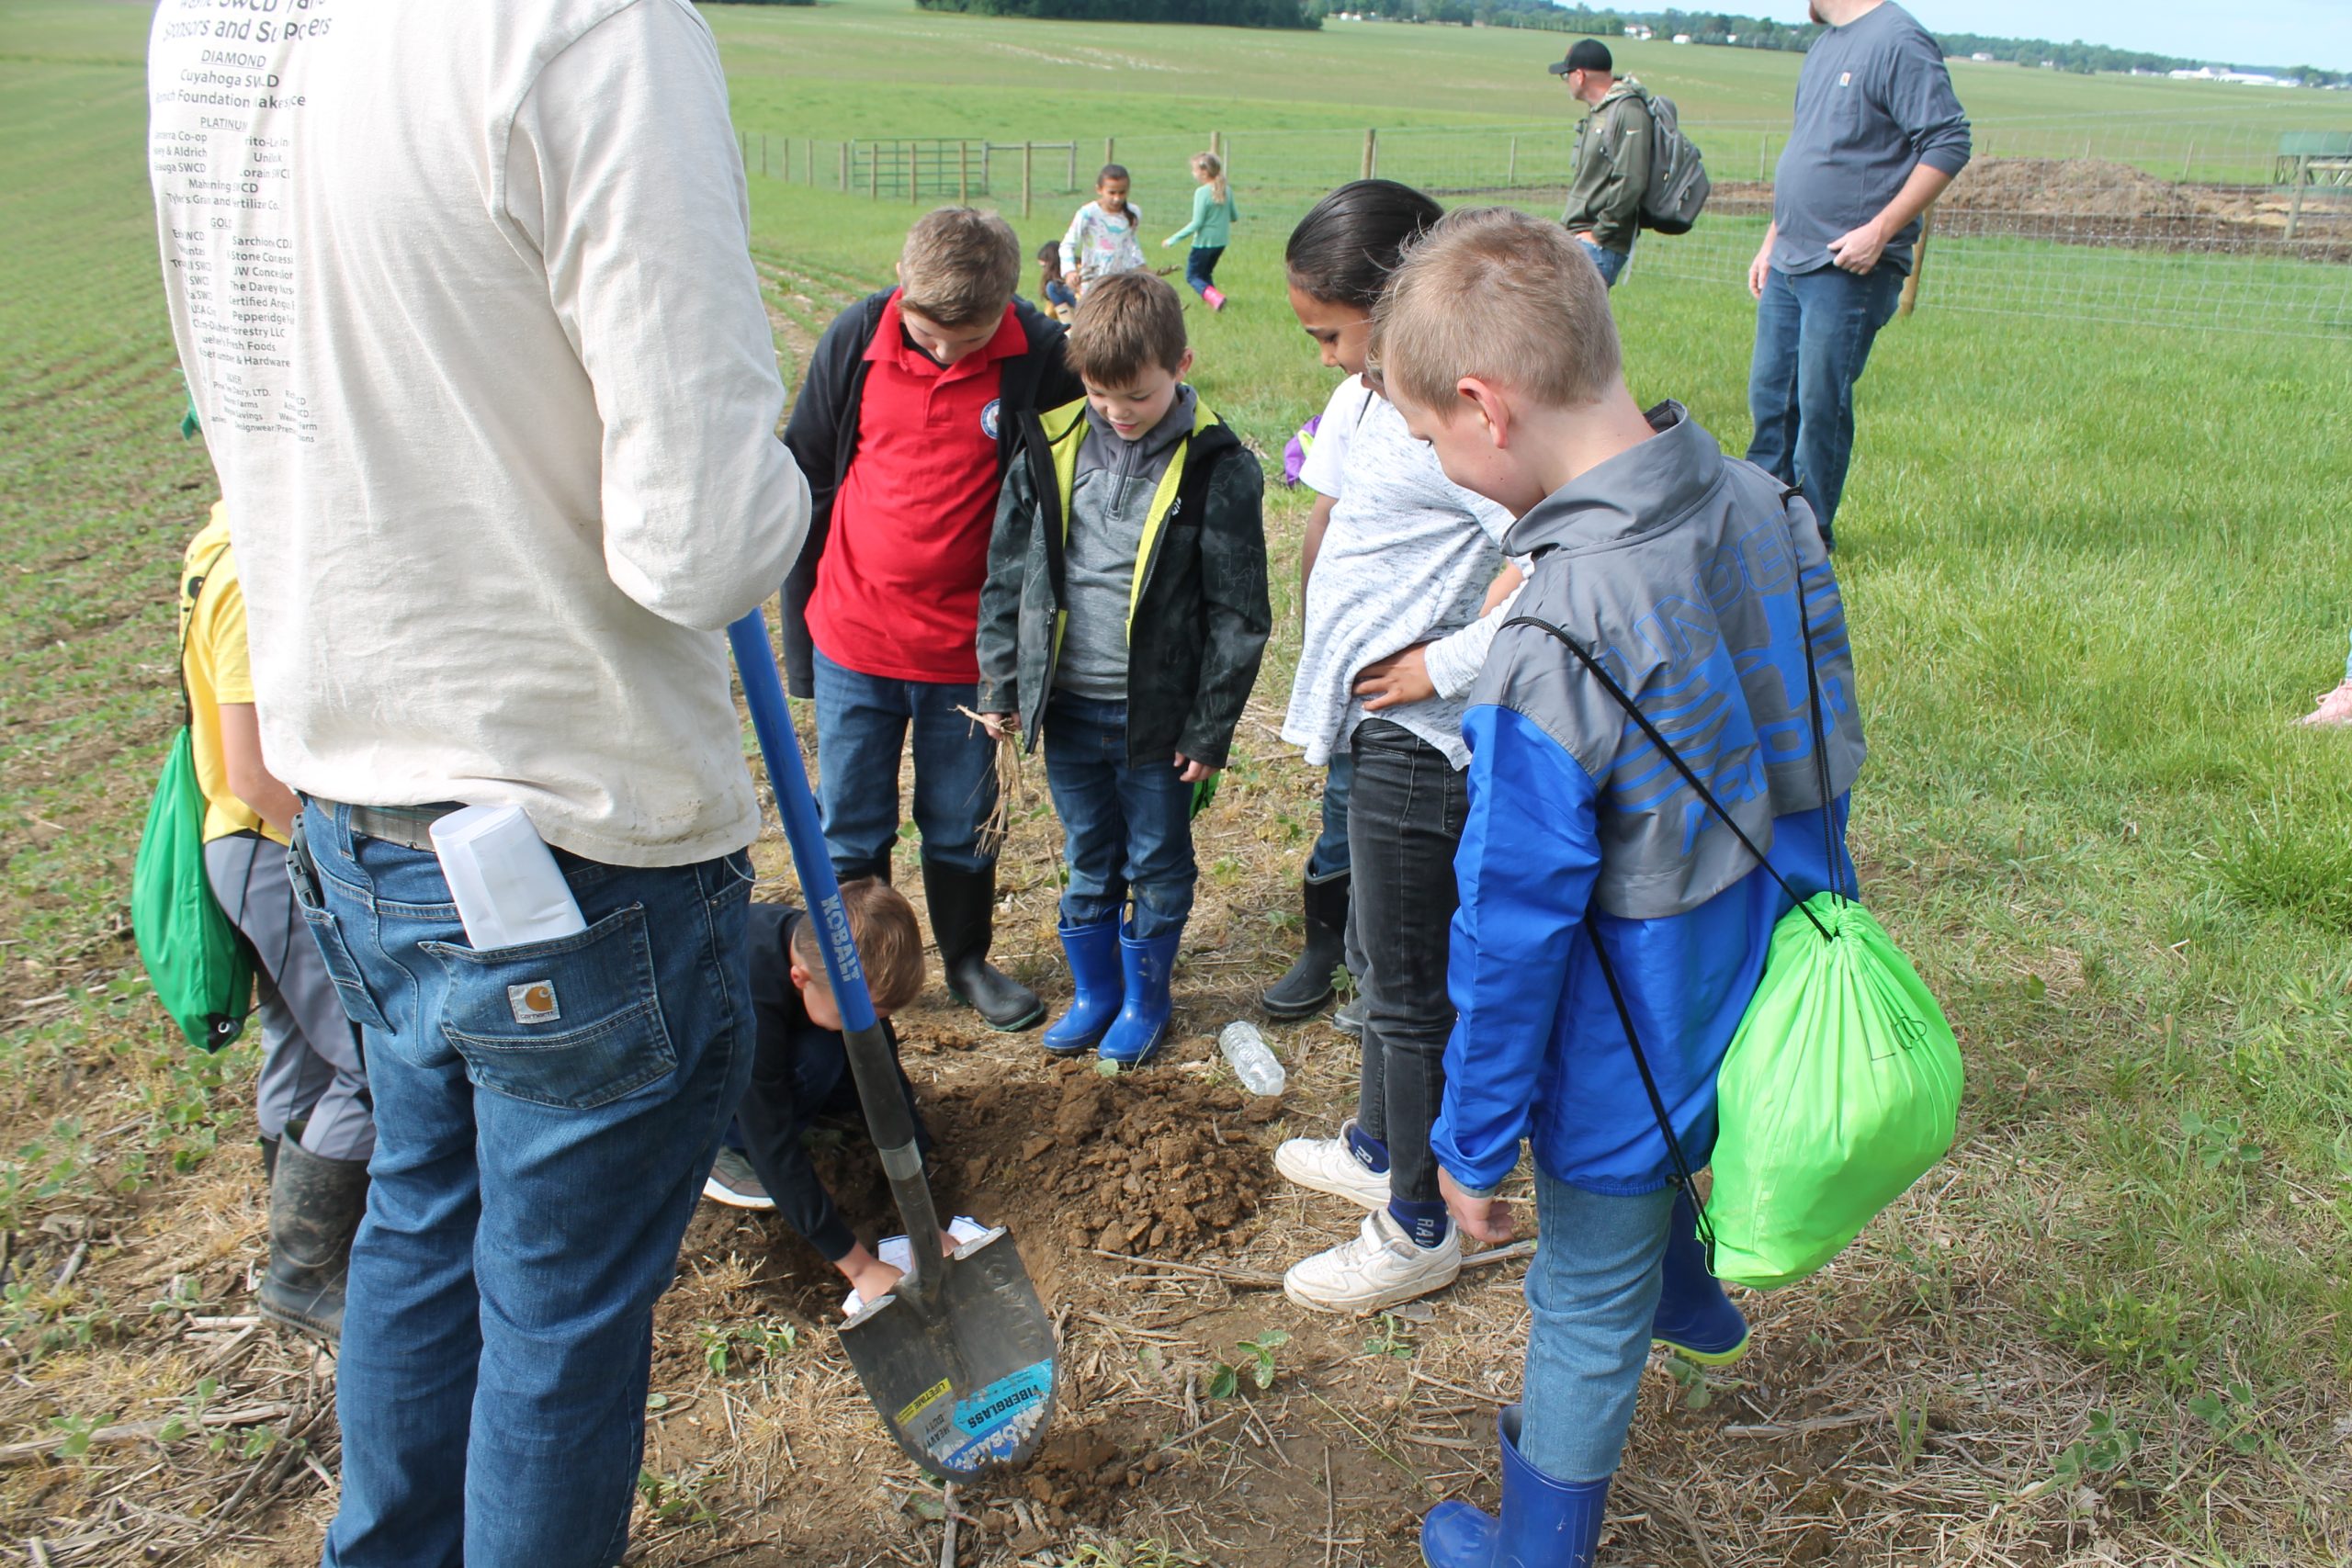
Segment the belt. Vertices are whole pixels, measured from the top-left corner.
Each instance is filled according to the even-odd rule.
[[[349,807],[350,830],[355,836],[373,839],[427,852],[435,851],[429,829],[433,823],[462,807],[453,804],[417,807],[375,807],[353,806]]]

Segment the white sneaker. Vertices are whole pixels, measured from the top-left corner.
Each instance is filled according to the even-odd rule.
[[[1388,1174],[1370,1171],[1353,1154],[1346,1134],[1356,1123],[1351,1117],[1342,1123],[1340,1136],[1328,1139],[1295,1138],[1284,1141],[1276,1151],[1275,1163],[1278,1173],[1298,1185],[1350,1200],[1370,1210],[1385,1210],[1392,1198]]]
[[[1461,1269],[1459,1230],[1449,1225],[1444,1240],[1435,1248],[1422,1248],[1414,1244],[1385,1207],[1364,1217],[1358,1237],[1294,1265],[1284,1276],[1284,1293],[1294,1303],[1314,1310],[1363,1314],[1440,1291],[1453,1282]]]

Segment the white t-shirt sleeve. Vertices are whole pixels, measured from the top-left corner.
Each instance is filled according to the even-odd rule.
[[[1300,482],[1320,494],[1336,499],[1342,494],[1342,480],[1348,444],[1363,413],[1366,400],[1372,394],[1360,375],[1343,379],[1328,401],[1300,474]]]
[[[810,517],[808,485],[775,432],[786,397],[749,248],[747,197],[714,38],[684,0],[637,0],[587,32],[547,64],[515,112],[503,164],[503,209],[522,243],[543,257],[550,301],[593,386],[603,425],[601,499],[604,558],[614,584],[653,615],[691,628],[718,630],[758,604],[781,582],[803,543]]]
[[[1425,668],[1439,696],[1451,700],[1464,697],[1474,688],[1499,629],[1510,617],[1525,588],[1524,582],[1478,620],[1429,644],[1424,649]]]

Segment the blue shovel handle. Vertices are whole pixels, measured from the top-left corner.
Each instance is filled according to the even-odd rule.
[[[941,1231],[923,1171],[912,1119],[875,1010],[821,829],[819,814],[796,736],[762,609],[755,609],[728,627],[728,637],[810,917],[816,920],[833,997],[843,1021],[845,1046],[871,1134],[912,1246],[913,1267],[892,1293],[927,1308],[943,1271],[937,1247],[923,1244]]]

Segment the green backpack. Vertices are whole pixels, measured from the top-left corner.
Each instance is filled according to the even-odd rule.
[[[1817,1271],[1951,1149],[1964,1078],[1956,1038],[1937,1002],[1876,919],[1858,902],[1833,888],[1806,898],[1797,893],[1618,682],[1566,633],[1545,621],[1521,617],[1565,644],[1794,902],[1774,928],[1763,973],[1719,1069],[1713,1188],[1704,1206],[1640,1043],[1616,974],[1602,944],[1592,944],[1680,1186],[1690,1195],[1713,1273],[1755,1290],[1790,1284]],[[1810,713],[1826,825],[1831,795],[1814,647],[1801,584],[1798,597],[1806,653]]]
[[[203,831],[207,805],[192,760],[192,709],[185,676],[187,627],[183,626],[179,650],[184,721],[174,735],[135,857],[131,897],[132,922],[137,949],[158,998],[193,1046],[216,1052],[238,1039],[251,1009],[254,965],[251,951],[214,897],[205,869]],[[188,584],[189,623],[205,579],[200,574]]]

